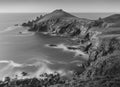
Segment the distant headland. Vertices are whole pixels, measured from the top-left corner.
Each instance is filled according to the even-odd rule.
[[[84,55],[87,59],[86,58],[87,61],[81,64],[80,67],[82,67],[82,73],[76,72],[71,73],[73,74],[70,79],[66,79],[62,77],[59,73],[55,74],[43,74],[44,77],[45,75],[45,79],[32,78],[28,78],[19,80],[15,79],[11,81],[9,77],[8,76],[5,80],[0,82],[0,87],[44,87],[94,87],[120,87],[120,14],[114,14],[110,16],[104,18],[100,18],[96,20],[92,20],[85,18],[79,18],[71,14],[66,12],[61,9],[59,9],[43,16],[41,15],[34,20],[22,24],[22,27],[29,27],[28,31],[35,32],[36,34],[40,34],[40,33],[53,36],[67,37],[73,44],[72,45],[56,44],[46,44],[46,47],[61,49],[72,52],[78,53],[78,57],[82,55]]]

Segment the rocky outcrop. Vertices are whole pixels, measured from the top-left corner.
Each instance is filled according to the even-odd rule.
[[[36,17],[36,19],[29,21],[26,23],[22,23],[22,26],[27,27],[31,27],[35,24],[34,23],[42,19],[43,17],[41,14],[40,17]]]
[[[109,27],[120,27],[120,14],[114,14],[105,18],[102,19],[109,24]]]
[[[89,54],[90,58],[89,56],[89,61],[94,61],[98,59],[100,57],[106,56],[111,54],[115,52],[116,51],[118,51],[119,53],[120,49],[120,43],[119,39],[118,39],[115,37],[111,38],[104,38],[100,39],[99,37],[99,43],[98,44],[100,45],[95,46],[97,45],[92,44],[91,48],[88,50]]]
[[[112,37],[114,36],[108,37],[100,37],[103,35],[103,31],[107,29],[109,31],[108,27],[109,27],[110,23],[114,23],[109,21],[113,21],[113,19],[117,20],[115,14],[115,19],[114,16],[111,16],[105,19],[101,19],[101,17],[99,20],[91,21],[92,20],[78,18],[70,14],[65,12],[62,10],[56,10],[51,13],[46,15],[39,20],[35,22],[33,22],[33,24],[29,30],[31,31],[40,32],[46,32],[50,34],[55,34],[61,36],[65,36],[74,38],[78,38],[75,40],[79,41],[78,45],[79,43],[82,47],[83,45],[83,51],[89,54],[89,60],[85,62],[82,66],[84,69],[83,73],[78,76],[73,79],[75,80],[70,81],[69,85],[74,84],[74,86],[67,86],[70,87],[120,87],[120,69],[119,71],[120,65],[120,41],[118,37]],[[120,15],[117,15],[117,19],[118,17]],[[69,49],[74,49],[70,47]],[[59,87],[63,87],[65,86],[61,86]]]
[[[89,47],[91,48],[88,50],[89,54],[89,60],[83,65],[86,67],[85,71],[81,74],[80,75],[79,79],[81,87],[118,87],[120,86],[119,82],[120,84],[120,69],[119,71],[120,65],[120,42],[118,38],[105,38],[101,40],[99,46],[96,48],[94,48],[94,45]]]
[[[120,22],[120,14],[114,14],[112,15],[111,15],[107,17],[104,18],[105,21],[109,23],[115,23]]]
[[[81,37],[79,38],[83,37],[83,42],[86,42],[86,40],[91,40],[89,39],[92,38],[87,35],[93,35],[92,37],[95,37],[94,40],[96,37],[95,34],[100,33],[95,31],[97,30],[90,30],[93,28],[103,28],[108,27],[107,23],[102,19],[100,18],[97,20],[91,20],[83,18],[79,18],[72,15],[60,9],[61,10],[56,10],[50,13],[40,17],[37,17],[36,20],[30,21],[27,22],[29,23],[23,23],[23,26],[28,26],[30,27],[29,31],[40,32],[47,32],[49,34],[54,34],[60,36],[74,37]]]
[[[120,87],[120,68],[119,70],[120,66],[120,42],[118,38],[103,38],[105,39],[101,39],[99,46],[97,48],[93,48],[94,46],[95,45],[90,45],[88,51],[89,53],[90,51],[90,55],[91,55],[89,60],[88,61],[84,63],[84,68],[85,68],[83,72],[81,72],[83,73],[73,77],[73,79],[69,81],[68,86],[69,87]],[[61,85],[63,86],[59,86],[62,87],[66,87],[66,85]]]
[[[100,85],[100,82],[102,86],[101,87],[104,85],[110,85],[111,83],[115,84],[115,82],[114,80],[120,75],[120,71],[117,69],[120,68],[120,61],[118,53],[120,52],[120,42],[118,38],[114,37],[102,38],[98,36],[101,35],[102,35],[102,31],[99,29],[108,27],[107,22],[106,23],[103,19],[95,20],[97,21],[92,21],[87,19],[83,19],[77,18],[68,14],[61,10],[56,10],[58,11],[55,11],[49,15],[49,14],[44,18],[36,23],[31,30],[35,30],[38,32],[47,32],[51,34],[63,35],[64,36],[78,37],[81,41],[80,42],[85,45],[83,46],[85,47],[83,51],[84,51],[89,54],[89,60],[83,64],[83,66],[85,69],[85,71],[80,75],[79,79],[80,83],[82,81],[86,83],[83,87],[87,87],[87,84],[94,84],[90,87],[96,87],[95,85]],[[57,14],[57,16],[55,15],[55,18],[51,18],[53,14]],[[109,82],[102,84],[101,81],[105,81],[104,80]],[[118,67],[115,65],[118,64]],[[96,80],[97,82],[97,83],[95,82]],[[59,18],[58,16],[59,13]],[[64,15],[66,14],[67,16]],[[100,86],[96,86],[98,87]],[[96,29],[93,29],[94,28]],[[84,38],[81,38],[82,37]],[[112,81],[114,82],[111,82]]]
[[[47,32],[51,34],[61,35],[66,36],[76,36],[82,34],[84,34],[90,27],[91,20],[85,19],[81,19],[70,14],[62,10],[56,10],[51,13],[46,15],[40,20],[34,23],[35,24],[31,27],[30,31],[43,32]]]
[[[105,25],[103,21],[104,20],[97,20],[95,21],[87,19],[81,18],[76,17],[62,10],[56,10],[54,11],[53,12],[46,15],[40,18],[40,20],[34,21],[32,23],[30,22],[26,24],[23,24],[23,26],[26,25],[30,25],[30,27],[29,31],[44,32],[48,32],[49,34],[53,34],[65,36],[70,36],[74,37],[75,35],[75,37],[81,35],[81,36],[85,36],[90,28],[93,27],[103,27],[103,24],[105,28]]]
[[[90,63],[92,64],[88,67],[87,68],[84,73],[80,75],[79,80],[79,85],[82,85],[79,87],[119,87],[120,85],[120,68],[119,70],[120,66],[120,55],[112,54],[111,55],[104,57],[98,57],[100,58],[95,61],[96,62]],[[76,84],[78,84],[77,82]]]

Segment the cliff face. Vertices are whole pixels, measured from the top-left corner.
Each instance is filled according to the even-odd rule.
[[[68,13],[63,11],[64,10],[56,10],[51,13],[46,15],[40,20],[34,23],[31,29],[29,30],[31,31],[42,32],[46,32],[50,34],[54,34],[66,36],[77,36],[77,35],[85,33],[86,30],[89,29],[90,25],[89,25],[91,22],[91,20],[79,18],[72,15]]]
[[[118,37],[110,37],[108,38],[99,38],[100,42],[99,40],[99,46],[98,46],[95,48],[94,49],[94,45],[90,47],[89,51],[88,49],[89,55],[89,60],[83,65],[86,67],[85,71],[81,74],[80,74],[79,78],[76,79],[79,79],[81,87],[119,87],[120,85],[120,41]],[[74,82],[73,83],[74,85]]]
[[[79,76],[78,76],[74,82],[74,80],[69,84],[75,84],[80,86],[73,86],[75,87],[116,87],[120,87],[120,63],[120,47],[119,32],[119,28],[109,28],[111,22],[112,23],[119,23],[119,21],[116,21],[119,16],[118,14],[116,19],[116,15],[114,15],[104,19],[105,20],[101,19],[93,21],[86,19],[84,19],[78,18],[72,15],[61,10],[57,10],[47,15],[46,15],[39,20],[35,22],[33,22],[32,26],[30,29],[30,31],[41,32],[46,32],[50,34],[55,34],[61,36],[68,36],[78,38],[76,39],[81,41],[79,42],[86,46],[85,47],[84,51],[89,54],[89,60],[84,64],[82,65],[85,67],[85,71]],[[68,86],[71,87],[73,87],[72,86]]]
[[[109,22],[110,27],[120,27],[120,14],[114,14],[105,18],[102,19],[107,22],[108,24]]]
[[[83,85],[80,87],[120,87],[120,68],[119,70],[120,66],[120,55],[113,54],[105,57],[101,57],[92,63],[91,64],[85,71],[85,73],[84,71],[82,75],[81,73],[80,79],[79,81],[81,82],[79,83]]]
[[[56,10],[50,13],[40,17],[40,19],[38,16],[36,20],[30,21],[28,23],[24,23],[21,25],[30,27],[29,31],[40,32],[47,32],[47,33],[52,35],[53,34],[60,36],[65,36],[78,37],[82,36],[83,38],[85,35],[85,38],[87,34],[90,33],[89,30],[91,30],[91,28],[103,28],[108,27],[108,24],[102,19],[95,20],[91,20],[83,18],[79,18],[68,13],[60,9],[61,10]],[[94,32],[93,30],[92,32]]]
[[[105,18],[104,19],[106,22],[111,23],[115,23],[120,22],[120,14],[114,14]]]
[[[69,85],[68,87],[120,87],[120,42],[119,38],[114,37],[114,38],[108,37],[110,38],[99,38],[100,42],[99,40],[99,45],[96,47],[95,48],[93,44],[92,44],[87,51],[88,51],[89,55],[89,60],[85,63],[83,65],[85,69],[84,69],[83,73],[78,75],[72,78],[74,79],[70,80]],[[67,87],[65,86],[60,86],[63,87]]]

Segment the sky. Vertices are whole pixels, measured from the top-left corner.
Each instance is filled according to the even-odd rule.
[[[56,9],[62,9],[68,12],[107,12],[105,13],[112,12],[120,12],[120,0],[0,0],[0,11],[1,13],[8,12],[34,12],[32,13],[41,12],[50,12]]]

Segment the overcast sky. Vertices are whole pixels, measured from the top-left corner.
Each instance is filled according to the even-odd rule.
[[[120,12],[120,0],[0,0],[0,12],[50,12],[56,9],[64,9],[65,11],[72,12]]]

